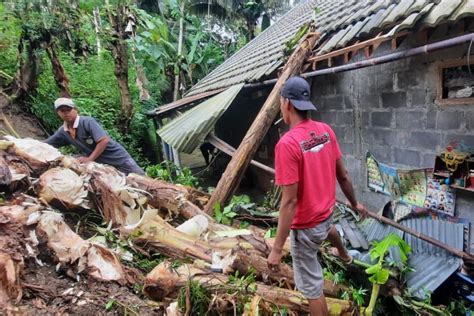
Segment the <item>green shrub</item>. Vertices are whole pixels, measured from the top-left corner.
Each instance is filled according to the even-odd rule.
[[[169,161],[165,161],[159,164],[149,166],[145,169],[148,176],[154,178],[166,181],[173,183],[176,183],[188,186],[195,187],[199,186],[199,179],[193,175],[191,170],[185,166],[181,168]]]

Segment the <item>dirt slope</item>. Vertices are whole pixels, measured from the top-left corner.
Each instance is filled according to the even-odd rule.
[[[14,105],[10,105],[6,97],[0,94],[0,130],[4,130],[11,134],[12,134],[9,125],[13,128],[16,133],[21,137],[29,137],[42,140],[48,136],[41,126],[37,118],[30,114],[24,111],[18,106]]]

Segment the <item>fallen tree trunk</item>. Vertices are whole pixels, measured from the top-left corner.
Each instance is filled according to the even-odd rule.
[[[212,263],[212,256],[213,252],[219,253],[222,258],[222,268],[224,273],[232,273],[237,270],[242,274],[248,273],[250,267],[254,267],[257,277],[264,280],[269,279],[290,285],[294,285],[293,274],[292,267],[282,262],[280,266],[280,271],[276,272],[269,269],[267,264],[266,255],[255,249],[252,245],[233,238],[231,243],[209,241],[209,242],[202,241],[194,237],[179,231],[165,221],[158,215],[156,210],[145,210],[144,215],[138,224],[133,226],[125,227],[122,232],[126,235],[136,239],[133,240],[139,244],[143,244],[168,257],[182,259],[190,259],[188,258],[200,259],[208,263]],[[330,282],[326,282],[324,289],[325,294],[331,296],[337,296],[341,290],[346,289],[335,285]]]
[[[157,209],[164,208],[173,213],[178,214],[187,219],[200,215],[204,216],[208,221],[208,229],[212,232],[235,230],[230,226],[217,223],[214,218],[206,213],[194,203],[202,203],[206,201],[208,197],[206,194],[192,188],[172,184],[161,180],[153,179],[148,177],[135,174],[131,174],[127,176],[127,184],[135,188],[148,192],[150,195],[148,198],[148,203]],[[255,236],[264,237],[265,231],[254,225],[248,228],[253,232]],[[288,246],[286,250],[290,251]]]
[[[142,193],[132,189],[127,185],[125,175],[118,171],[114,168],[109,166],[94,164],[94,168],[90,171],[91,177],[90,183],[95,195],[98,205],[103,216],[107,221],[111,221],[115,226],[136,225],[140,220],[141,214],[141,210],[146,202],[146,198]]]
[[[60,159],[62,155],[58,150],[51,146],[43,142],[36,140],[28,138],[19,139],[11,136],[4,136],[8,141],[12,143],[12,145],[8,147],[7,151],[11,154],[15,155],[22,158],[26,161],[33,172],[41,172],[49,167],[50,164]]]
[[[148,177],[135,174],[129,174],[127,177],[127,184],[133,187],[151,193],[148,200],[149,204],[158,209],[164,208],[187,219],[190,219],[198,215],[202,215],[205,216],[209,223],[208,228],[212,231],[230,230],[232,227],[216,223],[214,219],[190,201],[196,195],[195,191],[190,191],[187,187],[171,184],[161,180],[153,179]]]
[[[30,170],[28,166],[21,158],[14,156],[8,154],[0,150],[0,187],[6,192],[14,192],[20,189],[26,188],[30,185],[30,181],[29,177],[30,173]]]
[[[70,169],[57,167],[50,169],[41,175],[39,179],[38,190],[38,197],[49,205],[52,201],[58,203],[68,209],[81,208],[90,209],[87,198],[88,194],[86,187],[86,183],[83,178]]]
[[[219,286],[224,291],[232,289],[232,285],[228,281],[228,277],[223,274],[213,273],[192,265],[185,264],[176,269],[172,268],[171,264],[164,262],[155,267],[146,277],[143,292],[149,298],[160,301],[164,298],[172,298],[177,297],[180,288],[187,285],[189,278],[209,286]],[[295,312],[308,312],[308,302],[299,292],[275,287],[267,286],[257,281],[254,294],[260,296],[264,300],[274,304],[280,307],[286,307]],[[351,315],[354,311],[354,307],[351,302],[332,298],[326,298],[331,315]]]
[[[21,298],[22,294],[22,290],[19,277],[21,268],[20,265],[16,264],[13,260],[9,254],[0,251],[0,309],[5,309],[10,305],[11,301],[18,302]]]
[[[60,264],[68,267],[76,264],[77,273],[85,272],[96,279],[103,281],[115,281],[126,284],[127,280],[125,272],[115,254],[102,246],[88,242],[72,231],[64,221],[61,214],[54,212],[44,211],[38,219],[37,231],[39,236],[47,241],[47,245],[54,253]]]
[[[147,202],[155,208],[164,208],[174,213],[179,214],[185,218],[190,219],[198,215],[204,216],[208,221],[208,228],[210,232],[227,231],[235,229],[229,226],[216,223],[214,218],[209,215],[190,201],[189,199],[193,199],[197,194],[203,201],[206,196],[196,190],[162,181],[135,174],[131,174],[127,176],[127,184],[135,188],[148,192],[150,195]],[[253,234],[254,238],[262,239],[266,232],[258,227],[252,226],[248,228]],[[288,239],[284,247],[285,253],[289,253],[290,247]],[[265,239],[266,246],[273,246],[273,239]],[[225,241],[230,243],[230,240]]]
[[[212,212],[215,204],[218,203],[225,204],[232,195],[239,184],[251,160],[280,110],[280,92],[286,80],[293,75],[298,74],[304,62],[319,38],[319,34],[315,33],[310,33],[291,55],[281,73],[278,80],[254,121],[244,137],[242,141],[221,177],[218,184],[206,206],[206,211],[208,214]]]

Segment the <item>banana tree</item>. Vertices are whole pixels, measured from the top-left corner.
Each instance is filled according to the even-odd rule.
[[[388,253],[391,247],[397,247],[400,251],[400,256],[403,264],[405,264],[407,260],[407,255],[411,252],[411,248],[400,236],[391,233],[380,242],[379,243],[375,242],[370,252],[371,261],[378,259],[377,263],[367,268],[365,272],[370,275],[369,279],[372,283],[372,291],[369,305],[365,310],[365,315],[371,316],[377,301],[380,287],[388,281],[391,271],[384,267],[385,257]]]

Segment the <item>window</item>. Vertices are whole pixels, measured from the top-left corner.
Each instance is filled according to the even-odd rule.
[[[469,60],[470,67],[468,64],[467,58],[440,63],[439,68],[438,89],[436,103],[439,105],[453,105],[474,104],[474,57]]]

